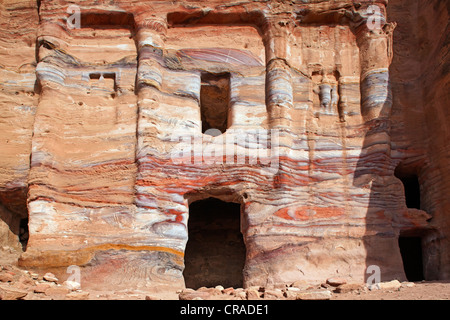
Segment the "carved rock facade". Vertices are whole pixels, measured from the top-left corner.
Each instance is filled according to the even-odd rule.
[[[240,283],[245,286],[275,286],[300,281],[321,282],[335,275],[359,282],[367,280],[369,266],[378,265],[382,280],[406,280],[406,259],[401,250],[403,240],[419,239],[424,279],[449,279],[450,190],[449,139],[450,116],[444,103],[448,98],[448,42],[433,33],[448,32],[448,12],[440,1],[422,1],[420,11],[416,1],[295,1],[291,2],[155,1],[82,1],[71,9],[65,1],[4,1],[0,8],[1,67],[0,118],[1,141],[0,182],[2,243],[20,248],[15,239],[28,224],[29,239],[18,263],[23,267],[50,270],[59,275],[70,265],[82,266],[82,283],[92,286],[135,287],[184,287],[192,205],[210,197],[238,204],[237,227],[242,234],[244,258]],[[219,204],[209,199],[213,204],[206,210],[204,226],[194,232],[203,244],[233,243],[230,216],[219,222],[214,219]],[[222,260],[217,252],[209,259],[195,252],[197,273],[208,275],[215,267],[217,278],[236,261],[229,244]],[[419,50],[409,30],[415,28],[428,46]],[[429,26],[420,29],[413,18],[428,18]]]

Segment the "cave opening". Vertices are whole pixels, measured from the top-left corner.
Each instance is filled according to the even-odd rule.
[[[216,74],[205,72],[201,74],[200,102],[202,129],[203,134],[210,129],[220,130],[221,133],[224,133],[228,127],[228,115],[230,99],[230,73],[224,73]]]
[[[27,246],[29,237],[29,230],[28,225],[29,221],[28,218],[23,218],[25,219],[21,219],[19,225],[19,240],[22,246],[23,251],[26,251]]]
[[[413,282],[420,281],[424,280],[423,256],[422,247],[422,238],[415,236],[399,236],[399,245],[403,263],[405,274],[408,280]]]
[[[203,287],[214,287],[218,285],[225,287],[243,287],[243,271],[245,263],[246,249],[240,227],[241,205],[237,203],[223,201],[216,198],[209,198],[192,202],[189,207],[189,214],[188,229],[189,239],[186,246],[185,255],[185,268],[183,273],[186,287],[196,289]]]
[[[26,202],[26,196],[28,191],[26,188],[22,188],[9,192],[0,193],[0,246],[10,247],[25,252],[28,244],[29,234],[28,221],[29,214]],[[16,201],[7,201],[10,199],[14,199]]]

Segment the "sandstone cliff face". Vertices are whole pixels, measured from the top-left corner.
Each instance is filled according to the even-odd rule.
[[[367,266],[379,266],[382,280],[405,279],[405,259],[398,239],[419,238],[425,279],[449,279],[449,218],[449,114],[445,104],[449,97],[448,52],[448,9],[442,1],[377,1],[371,3],[348,1],[255,2],[81,1],[73,12],[64,1],[4,1],[0,7],[1,138],[0,181],[0,242],[20,249],[17,239],[28,218],[29,239],[19,265],[64,273],[67,265],[82,265],[82,282],[92,286],[137,287],[184,286],[183,269],[190,258],[186,249],[192,226],[202,243],[221,243],[206,234],[224,235],[224,256],[202,257],[199,246],[193,266],[200,268],[223,268],[236,259],[231,246],[238,245],[228,220],[204,222],[205,233],[201,232],[202,220],[189,225],[191,204],[211,197],[241,205],[236,217],[245,245],[234,252],[246,252],[241,282],[246,286],[287,284],[299,280],[318,282],[335,275],[362,282],[368,277]],[[380,28],[372,30],[373,17],[367,7],[375,3]],[[67,24],[78,20],[79,26],[72,28]],[[219,209],[210,206],[210,217]]]
[[[448,222],[449,204],[447,195],[449,190],[448,181],[450,165],[448,140],[450,117],[448,110],[449,88],[448,56],[449,46],[449,4],[441,1],[389,1],[388,14],[391,20],[399,22],[394,37],[394,58],[391,68],[391,78],[394,101],[392,118],[396,125],[392,127],[392,139],[396,157],[401,161],[397,170],[404,176],[416,176],[420,184],[420,207],[432,216],[428,223],[432,230],[423,234],[424,264],[425,277],[431,279],[448,279],[449,273],[447,266],[449,262]]]
[[[33,131],[34,117],[38,103],[39,91],[36,85],[37,80],[35,70],[36,65],[35,52],[36,30],[39,23],[35,1],[13,2],[9,1],[0,3],[0,37],[1,41],[0,50],[0,104],[2,116],[0,122],[1,131],[0,142],[1,155],[0,160],[0,196],[1,200],[0,213],[0,243],[20,250],[21,248],[18,238],[20,231],[20,221],[28,217],[26,200],[28,188],[28,177],[30,166],[31,143]]]

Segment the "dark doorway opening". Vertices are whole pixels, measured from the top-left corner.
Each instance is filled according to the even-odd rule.
[[[423,260],[422,245],[422,237],[405,237],[399,236],[399,245],[402,258],[403,262],[404,270],[408,281],[420,281],[424,280]]]
[[[396,177],[400,179],[403,183],[405,196],[406,206],[410,208],[420,209],[421,205],[420,200],[421,195],[420,190],[420,185],[419,180],[417,175],[409,173],[409,174],[404,173],[401,169],[397,168],[394,173]]]
[[[202,132],[204,133],[210,129],[216,129],[223,133],[225,132],[228,127],[228,116],[230,96],[230,73],[213,74],[211,73],[203,73],[201,77],[200,104],[201,110]]]
[[[19,239],[22,246],[23,251],[25,251],[27,247],[29,236],[28,222],[28,218],[26,218],[20,220],[19,231]]]
[[[243,287],[243,272],[246,254],[246,249],[240,229],[240,204],[222,201],[214,197],[194,202],[189,207],[188,233],[189,237],[185,252],[185,267],[184,274],[185,284],[187,288],[197,289],[201,287],[214,287],[218,285],[225,287]]]

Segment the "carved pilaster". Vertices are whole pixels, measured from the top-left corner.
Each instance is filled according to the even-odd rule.
[[[291,123],[290,114],[290,110],[293,105],[293,94],[291,69],[287,62],[290,57],[290,35],[292,34],[293,20],[288,17],[278,17],[276,18],[268,18],[263,28],[266,51],[266,102],[269,115],[269,123],[271,128],[289,128]]]
[[[167,22],[165,18],[155,17],[146,18],[141,15],[136,17],[135,16],[136,30],[136,40],[138,55],[137,85],[139,90],[143,86],[151,86],[160,89],[162,81],[162,68],[161,63],[163,59],[163,52],[167,29]]]
[[[386,23],[385,10],[384,4],[361,7],[357,12],[352,13],[352,22],[357,38],[357,42],[360,50],[361,86],[362,116],[366,122],[375,119],[384,119],[389,118],[392,105],[392,98],[391,89],[389,83],[389,67],[392,60],[392,32],[396,25],[395,23]]]

